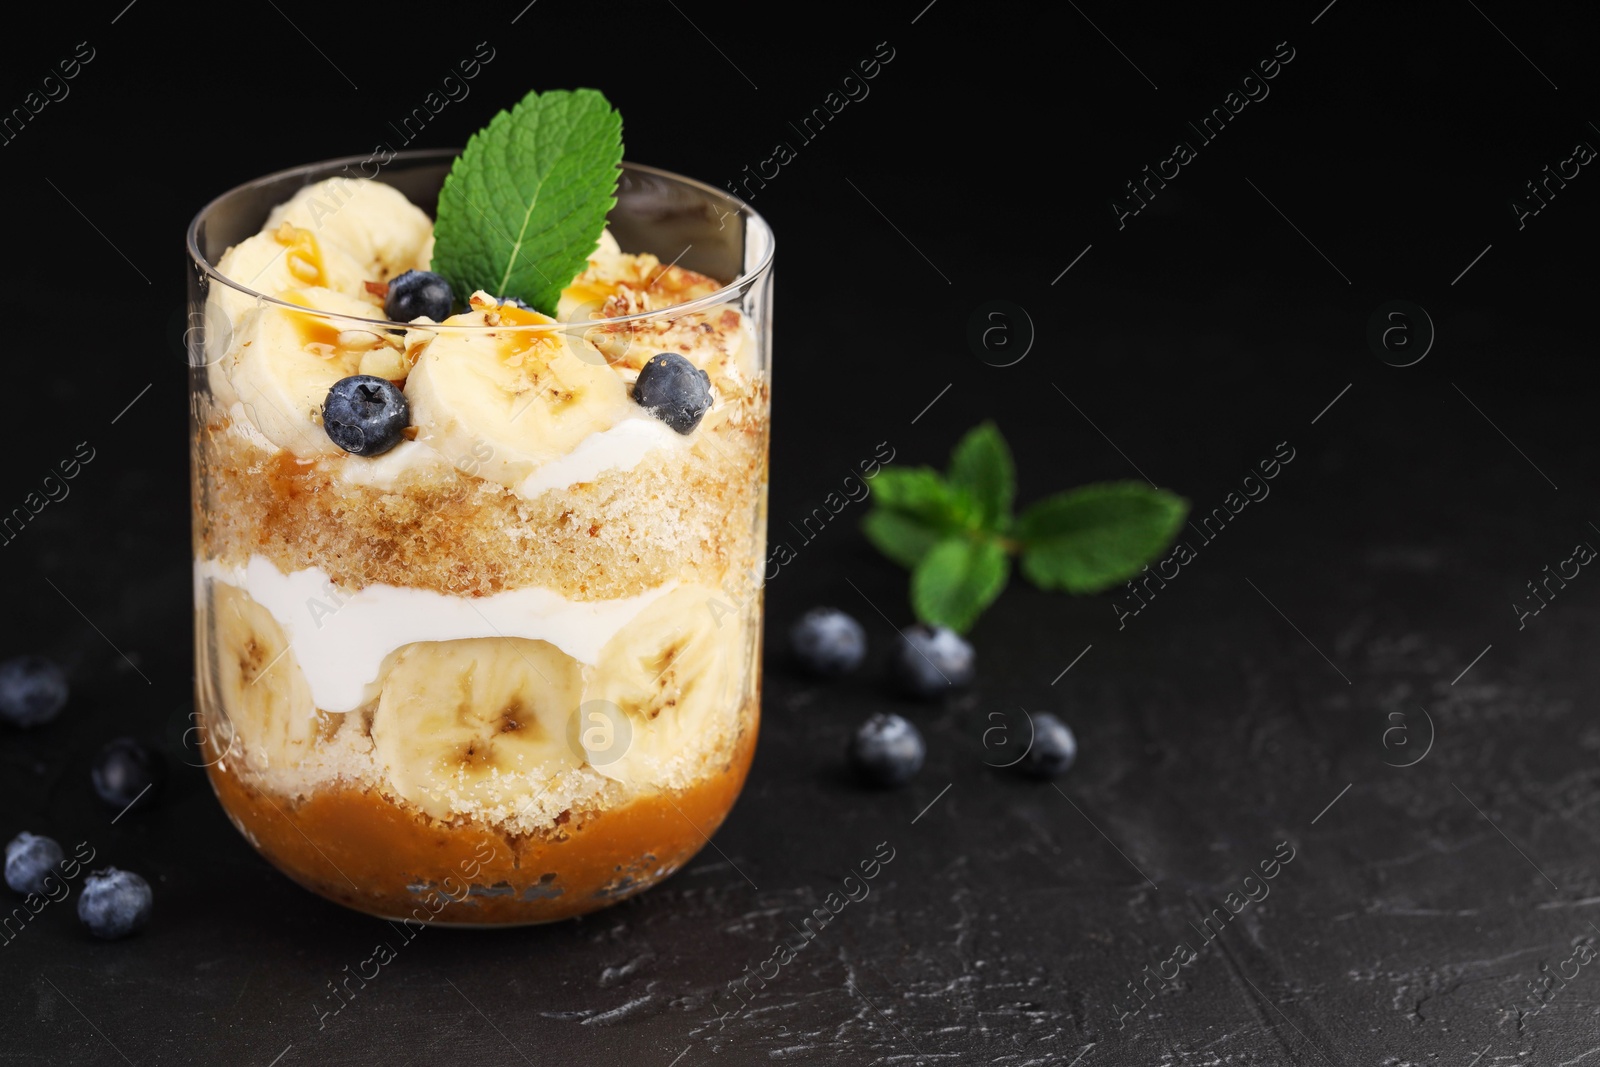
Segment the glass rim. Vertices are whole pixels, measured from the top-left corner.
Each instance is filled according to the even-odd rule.
[[[372,319],[306,307],[255,290],[220,273],[199,248],[198,235],[201,224],[218,204],[245,190],[290,177],[339,167],[346,168],[370,162],[370,156],[354,155],[297,165],[253,178],[216,195],[198,210],[186,229],[186,249],[193,264],[211,280],[245,296],[298,314],[393,330],[400,329],[424,329],[435,332],[483,330],[554,333],[572,329],[587,330],[674,319],[738,302],[746,288],[770,272],[776,253],[776,240],[766,220],[743,200],[710,184],[663,169],[622,160],[620,170],[644,173],[704,192],[730,205],[765,239],[765,253],[755,267],[743,271],[712,293],[660,309],[607,318],[533,324],[441,323],[414,324],[378,318]],[[396,153],[385,164],[452,161],[461,154],[461,148],[412,149]]]

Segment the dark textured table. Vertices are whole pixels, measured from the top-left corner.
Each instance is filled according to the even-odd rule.
[[[1581,9],[1434,4],[1400,14],[1356,3],[1186,14],[1082,6],[1042,25],[1025,9],[918,0],[890,12],[811,8],[767,14],[668,3],[626,12],[519,3],[417,31],[375,14],[285,3],[238,10],[241,37],[121,0],[67,28],[35,13],[29,56],[7,68],[7,108],[88,37],[94,58],[4,145],[14,231],[9,282],[50,306],[11,309],[7,510],[85,440],[94,454],[71,485],[0,548],[9,593],[2,650],[44,650],[71,663],[74,699],[53,726],[0,734],[0,836],[46,831],[151,879],[157,917],[136,939],[98,944],[78,928],[70,899],[10,928],[0,949],[0,1062],[114,1064],[799,1063],[1576,1065],[1599,1061],[1600,725],[1594,714],[1600,585],[1574,546],[1597,544],[1592,242],[1600,193],[1572,146],[1600,142]],[[497,54],[416,142],[454,144],[531,86],[599,85],[626,115],[629,157],[724,182],[790,139],[797,153],[754,197],[780,235],[771,535],[794,552],[771,584],[762,739],[748,786],[711,847],[659,888],[589,918],[530,930],[400,932],[312,897],[275,872],[231,828],[183,747],[192,679],[179,233],[194,208],[237,181],[299,161],[366,150],[486,37]],[[1091,479],[1147,479],[1193,502],[1185,562],[1139,595],[1054,596],[1016,581],[977,627],[978,685],[943,706],[906,705],[883,687],[883,658],[908,616],[904,574],[875,556],[856,531],[860,502],[802,534],[804,518],[885,442],[901,463],[940,463],[957,435],[992,416],[1015,447],[1024,502]],[[816,602],[843,606],[867,625],[874,655],[860,677],[834,685],[801,680],[784,655],[787,622]],[[928,766],[902,791],[864,792],[844,774],[844,739],[880,707],[914,716],[929,740]],[[92,751],[124,732],[161,746],[173,770],[159,806],[117,819],[88,790]],[[1081,741],[1078,767],[1053,785],[1001,769],[1042,710],[1065,716]],[[894,59],[810,141],[786,132],[883,40]],[[1295,54],[1218,135],[1188,133],[1281,41]],[[1007,323],[1021,363],[970,350],[970,317],[995,298],[1026,309]],[[1197,142],[1174,178],[1133,192],[1184,137]],[[872,877],[824,924],[815,912],[863,864]],[[1374,313],[1409,300],[1401,334],[1369,344]],[[1276,478],[1245,481],[1276,456]]]

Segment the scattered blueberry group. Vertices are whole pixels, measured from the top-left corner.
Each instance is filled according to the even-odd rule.
[[[98,796],[108,804],[120,810],[128,808],[138,802],[140,806],[147,806],[152,802],[162,780],[164,769],[159,757],[144,745],[132,738],[124,737],[112,740],[99,750],[91,770],[92,783]]]
[[[664,352],[651,357],[643,366],[634,385],[632,397],[635,402],[680,434],[687,435],[695,429],[713,402],[709,377],[686,358],[678,353]]]
[[[802,668],[819,677],[838,677],[854,671],[866,656],[866,638],[864,629],[853,617],[835,608],[820,607],[808,611],[791,627],[790,638],[795,657]]]
[[[86,874],[77,907],[78,920],[95,936],[104,939],[118,939],[137,932],[148,924],[153,908],[153,892],[147,881],[138,875],[112,866]],[[55,890],[77,875],[77,861],[68,862],[60,845],[54,839],[23,831],[6,845],[4,874],[7,887],[20,894],[64,899],[65,894],[54,896]],[[36,914],[40,908],[30,905],[30,910]]]
[[[0,719],[20,727],[38,726],[53,720],[65,706],[69,691],[66,677],[61,668],[50,660],[36,655],[22,655],[0,662]]]
[[[448,281],[439,274],[427,271],[409,270],[399,275],[389,282],[384,307],[387,318],[393,322],[410,322],[419,317],[424,316],[436,322],[442,321],[450,316],[454,302],[454,294]]]
[[[356,455],[371,456],[387,452],[398,444],[410,422],[409,404],[402,389],[391,381],[371,375],[354,375],[337,381],[330,389],[323,406],[323,425],[328,437],[343,450]]]
[[[16,893],[43,895],[48,887],[47,880],[64,858],[63,850],[53,839],[24,831],[6,845],[4,871],[5,883]]]
[[[971,644],[949,628],[916,624],[905,628],[889,654],[889,674],[897,690],[908,696],[929,702],[972,685],[976,675],[976,655]],[[918,729],[899,714],[877,713],[863,723],[849,741],[848,758],[858,777],[868,784],[886,787],[902,785],[916,775],[924,763],[927,748]],[[865,632],[858,620],[833,607],[816,607],[799,617],[790,627],[789,640],[794,661],[805,673],[822,678],[837,678],[856,670],[865,659],[867,647]],[[1071,729],[1054,714],[1031,715],[1032,734],[1026,752],[1015,764],[1020,774],[1042,780],[1057,778],[1068,771],[1075,762],[1078,747]]]
[[[139,875],[113,867],[88,873],[77,908],[79,918],[94,936],[104,939],[119,939],[139,931],[147,925],[152,911],[153,897],[150,885]]]
[[[850,743],[849,752],[850,761],[860,776],[870,784],[887,787],[900,785],[910,780],[922,767],[925,757],[925,746],[921,735],[915,726],[902,716],[891,713],[876,713],[857,730]]]

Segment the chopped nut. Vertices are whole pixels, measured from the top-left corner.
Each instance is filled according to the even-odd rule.
[[[336,341],[338,347],[355,350],[366,350],[378,346],[382,340],[379,335],[365,330],[354,329],[341,331],[337,336]]]
[[[364,284],[365,291],[381,299],[386,299],[388,294],[388,283],[380,281],[366,281]]]

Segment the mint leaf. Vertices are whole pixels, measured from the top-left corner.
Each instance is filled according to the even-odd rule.
[[[1011,453],[1004,439],[992,421],[986,421],[965,435],[953,449],[947,477],[951,485],[968,493],[976,506],[976,518],[983,529],[1002,533],[1009,524],[1015,493],[1015,472]]]
[[[907,514],[941,531],[953,532],[969,527],[976,505],[967,491],[952,486],[937,472],[928,467],[908,468],[887,467],[881,470],[868,481],[874,500],[879,506]]]
[[[907,568],[914,568],[921,560],[945,535],[942,531],[907,513],[880,507],[874,509],[862,520],[861,527],[870,542],[886,557]]]
[[[1009,559],[1002,545],[991,538],[975,539],[957,537],[943,540],[929,550],[914,569],[911,582],[911,599],[914,612],[922,622],[949,627],[959,633],[966,632],[1006,585],[1010,569]]]
[[[432,270],[445,276],[461,301],[478,288],[499,297],[519,297],[543,313],[554,314],[561,290],[583,269],[613,206],[622,152],[621,117],[597,90],[532,92],[508,112],[502,111],[470,139],[445,180],[438,202]]]
[[[1135,482],[1092,484],[1049,497],[1029,507],[1018,519],[1014,533],[1023,546],[1021,566],[1028,579],[1044,588],[1080,593],[1098,592],[1132,576],[1167,547],[1185,519],[1189,505],[1182,497]]]

